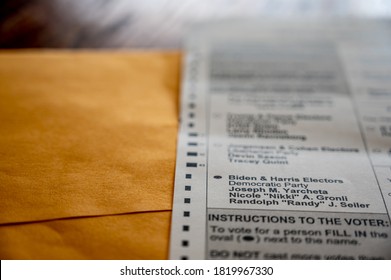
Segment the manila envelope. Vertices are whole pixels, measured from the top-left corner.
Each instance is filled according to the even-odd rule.
[[[18,51],[2,51],[0,55],[0,237],[0,259],[166,259],[167,255],[173,190],[176,142],[178,123],[179,54],[158,52]]]

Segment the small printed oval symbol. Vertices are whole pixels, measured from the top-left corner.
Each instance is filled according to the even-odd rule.
[[[255,238],[252,236],[246,235],[248,236],[243,236],[242,240],[243,239],[245,241],[249,242],[254,240]]]

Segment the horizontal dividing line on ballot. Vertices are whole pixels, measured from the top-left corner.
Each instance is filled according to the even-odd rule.
[[[310,210],[306,210],[278,209],[261,209],[241,208],[222,208],[206,207],[207,209],[220,210],[228,210],[233,211],[238,210],[243,211],[241,210],[250,211],[269,211],[267,212],[274,211],[293,212],[300,212],[317,213],[327,213],[346,214],[361,214],[380,215],[388,215],[387,213],[367,212],[352,212],[340,211],[342,212],[334,211],[328,211]]]

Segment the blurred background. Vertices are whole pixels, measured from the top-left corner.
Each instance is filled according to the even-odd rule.
[[[191,0],[0,0],[0,48],[141,48],[174,49],[180,48],[181,40],[186,26],[189,22],[220,19],[225,18],[258,18],[317,17],[354,17],[377,18],[391,18],[391,0],[213,0],[209,1]]]

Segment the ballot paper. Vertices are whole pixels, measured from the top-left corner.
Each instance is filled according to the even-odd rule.
[[[194,25],[186,42],[186,56],[184,60],[179,133],[170,247],[170,259],[391,259],[391,231],[390,222],[391,198],[391,25],[384,21],[335,20],[319,22],[298,21],[286,22],[222,22]]]

